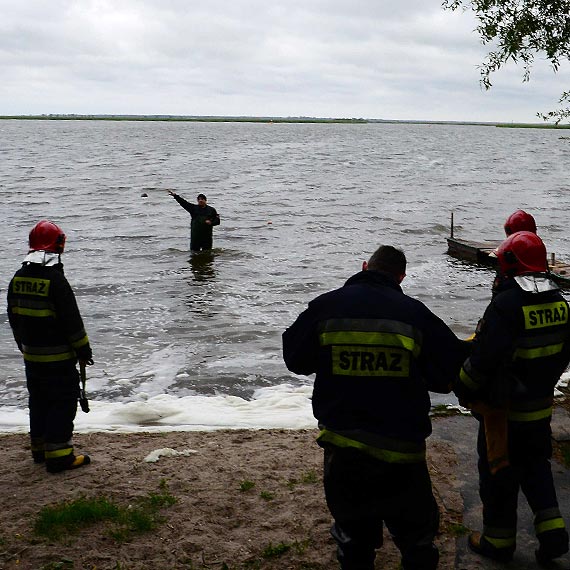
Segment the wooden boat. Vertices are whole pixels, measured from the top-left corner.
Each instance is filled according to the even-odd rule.
[[[453,218],[453,212],[451,218],[451,226],[450,235],[447,239],[448,248],[447,253],[454,258],[479,265],[486,266],[493,268],[498,265],[498,260],[494,253],[502,242],[501,240],[485,241],[473,241],[456,238],[454,235]],[[548,253],[548,263],[552,278],[561,288],[570,289],[570,264],[557,260],[554,253]]]

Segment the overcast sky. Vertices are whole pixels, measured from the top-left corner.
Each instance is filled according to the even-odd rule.
[[[438,0],[0,0],[0,114],[70,113],[354,117],[389,119],[539,122],[536,112],[553,110],[561,93],[570,87],[570,73],[566,65],[555,75],[546,64],[536,64],[530,83],[523,83],[521,70],[512,65],[494,76],[491,91],[481,90],[478,67],[486,52],[474,30],[476,23],[470,12],[444,12]]]

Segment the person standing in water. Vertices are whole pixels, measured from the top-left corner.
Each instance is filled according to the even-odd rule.
[[[208,205],[206,196],[202,193],[197,195],[197,204],[192,204],[171,190],[168,190],[169,194],[191,215],[190,238],[190,248],[191,252],[195,252],[211,250],[213,242],[213,226],[220,225],[220,218],[217,212],[213,207]]]

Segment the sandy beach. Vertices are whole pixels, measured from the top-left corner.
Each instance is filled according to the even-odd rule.
[[[324,500],[322,485],[322,451],[315,442],[318,430],[230,430],[202,432],[120,433],[78,433],[74,439],[76,450],[91,454],[92,464],[74,471],[51,475],[31,460],[27,434],[0,434],[3,460],[0,464],[0,570],[337,570],[335,545],[329,533],[332,521]],[[441,551],[439,570],[497,568],[496,564],[468,551],[465,532],[481,527],[481,509],[478,491],[475,444],[477,421],[469,415],[433,417],[433,434],[428,440],[428,463],[442,518],[437,543]],[[117,539],[112,522],[99,522],[51,541],[33,532],[41,507],[58,505],[84,497],[90,499],[104,497],[125,509],[137,505],[140,499],[155,494],[167,494],[175,503],[160,509],[161,520],[154,529]],[[570,402],[567,387],[557,402],[552,420],[554,449],[553,471],[563,516],[570,514],[570,471],[567,466],[570,447]],[[511,565],[518,570],[536,569],[532,513],[521,497],[517,551]],[[399,570],[399,553],[385,531],[384,544],[376,559],[376,569]],[[564,556],[553,568],[569,568],[570,556]]]
[[[32,463],[26,434],[0,434],[3,459],[0,468],[0,567],[5,570],[95,569],[99,570],[290,569],[337,569],[334,544],[329,534],[331,518],[326,507],[322,486],[322,451],[315,442],[316,430],[242,430],[234,431],[122,434],[96,433],[75,435],[76,450],[88,452],[94,460],[90,466],[56,475],[47,474],[44,467]],[[165,491],[176,499],[175,504],[160,510],[164,520],[153,530],[119,541],[110,536],[110,523],[98,523],[52,542],[32,532],[41,507],[87,497],[104,496],[123,507],[133,504],[141,497]],[[456,535],[452,525],[461,523],[463,507],[455,478],[456,455],[450,444],[432,439],[429,443],[429,463],[437,498],[442,512],[442,531],[438,539],[441,552],[440,569],[454,569]],[[399,555],[389,537],[385,535],[385,543],[377,558],[377,568],[398,569]]]

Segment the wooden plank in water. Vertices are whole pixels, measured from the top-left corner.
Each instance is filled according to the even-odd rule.
[[[497,266],[498,260],[493,254],[500,244],[500,241],[488,241],[478,242],[453,238],[447,238],[449,255],[458,259],[477,264],[493,267]],[[552,279],[561,287],[570,289],[570,264],[556,260],[554,254],[549,254],[548,257]]]
[[[499,245],[500,241],[494,242],[489,241],[481,242],[476,242],[452,238],[448,238],[448,254],[456,258],[475,263],[492,266],[496,265],[496,259],[490,255]]]

